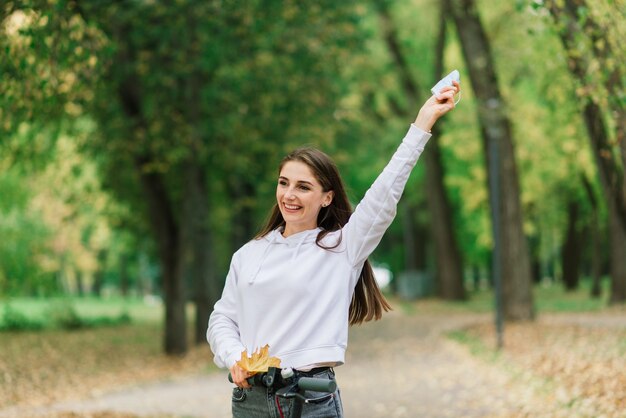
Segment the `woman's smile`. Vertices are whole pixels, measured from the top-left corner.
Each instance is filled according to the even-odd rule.
[[[302,208],[301,206],[293,205],[294,204],[283,203],[284,208],[288,211],[296,211]]]

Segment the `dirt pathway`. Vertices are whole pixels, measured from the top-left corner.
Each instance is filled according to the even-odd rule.
[[[542,416],[540,411],[528,410],[529,400],[534,396],[526,385],[515,383],[507,372],[472,357],[466,349],[444,337],[444,332],[479,322],[489,322],[490,317],[482,315],[433,316],[415,315],[408,316],[394,311],[379,322],[352,329],[350,345],[345,365],[336,369],[347,417],[370,418],[387,417],[501,417]],[[194,376],[130,388],[125,388],[94,398],[56,404],[45,408],[14,408],[0,411],[0,418],[49,416],[64,417],[198,417],[215,418],[230,417],[230,386],[224,373]]]
[[[410,317],[398,315],[371,326],[364,327],[353,335],[346,368],[338,372],[346,410],[346,416],[375,418],[390,417],[512,417],[523,416],[523,401],[531,395],[525,387],[517,387],[510,379],[510,375],[471,356],[467,349],[446,338],[445,333],[471,324],[489,322],[491,317],[470,315],[444,317],[416,315]]]

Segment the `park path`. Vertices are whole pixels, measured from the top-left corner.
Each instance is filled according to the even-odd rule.
[[[407,315],[397,311],[388,314],[380,321],[351,329],[350,343],[345,365],[336,369],[346,415],[351,418],[430,417],[500,417],[543,416],[537,411],[528,410],[532,395],[525,385],[515,383],[507,372],[472,356],[466,348],[445,337],[445,333],[465,326],[492,320],[489,316],[475,314]],[[0,411],[0,418],[15,417],[169,417],[230,418],[230,386],[224,372],[207,375],[191,376],[124,389],[93,398],[62,403],[40,408],[16,408]]]

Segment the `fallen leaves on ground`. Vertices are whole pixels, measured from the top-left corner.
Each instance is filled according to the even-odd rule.
[[[207,343],[191,348],[186,356],[167,356],[162,353],[162,328],[156,325],[138,325],[88,330],[5,333],[0,334],[0,408],[12,406],[37,406],[49,404],[60,400],[84,398],[119,389],[139,383],[174,377],[178,375],[206,372],[212,365],[212,355]]]
[[[549,318],[542,318],[534,323],[514,323],[505,325],[504,347],[499,361],[511,368],[513,372],[530,379],[540,379],[542,383],[540,390],[558,405],[559,409],[566,412],[557,416],[578,417],[626,417],[626,317],[623,327],[611,327],[593,326],[593,320],[584,325],[564,324],[562,320],[554,321]],[[495,345],[494,327],[488,324],[468,328],[467,333],[472,337],[480,339],[485,345],[491,348]]]

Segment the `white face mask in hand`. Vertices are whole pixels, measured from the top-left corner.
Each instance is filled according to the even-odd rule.
[[[441,89],[447,86],[453,86],[453,81],[460,82],[460,75],[458,70],[454,70],[439,81],[436,85],[431,88],[432,95],[438,96]],[[461,92],[459,92],[459,96],[457,101],[455,101],[455,105],[459,103],[461,99]]]

